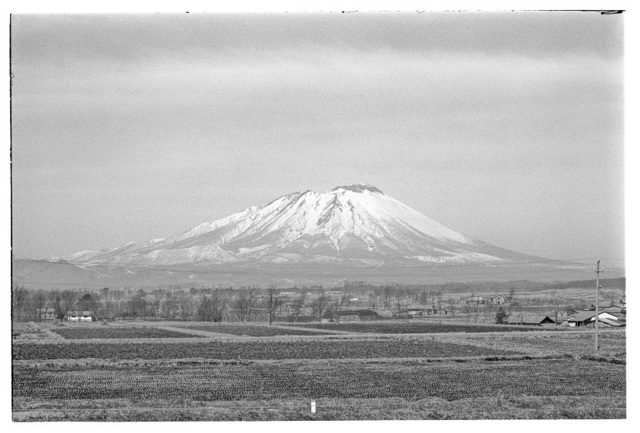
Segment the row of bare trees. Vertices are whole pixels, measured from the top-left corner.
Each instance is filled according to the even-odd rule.
[[[174,286],[166,289],[158,289],[150,291],[128,289],[118,290],[106,288],[96,291],[78,289],[72,290],[31,290],[21,285],[13,285],[12,290],[12,321],[40,321],[42,317],[41,310],[45,308],[54,309],[56,319],[63,319],[69,311],[91,311],[98,318],[112,319],[117,318],[142,318],[154,320],[194,320],[218,322],[223,321],[266,321],[269,317],[273,318],[282,304],[281,300],[273,301],[275,287],[266,291],[253,286],[237,289],[213,289],[209,288],[184,290]]]
[[[61,321],[69,311],[90,311],[99,319],[133,319],[183,321],[208,321],[212,322],[233,321],[248,322],[252,321],[269,322],[285,318],[292,321],[309,320],[318,320],[342,309],[353,308],[350,301],[352,293],[332,294],[327,293],[322,289],[318,289],[314,292],[298,292],[296,296],[279,296],[279,292],[274,285],[264,290],[259,287],[223,288],[199,288],[183,289],[178,286],[151,290],[125,288],[121,289],[104,288],[98,291],[82,289],[64,290],[32,290],[20,285],[14,285],[12,289],[12,320],[17,321],[42,321],[41,309],[46,308],[55,310],[55,317]]]

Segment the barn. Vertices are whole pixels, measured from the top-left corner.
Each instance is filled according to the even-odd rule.
[[[555,325],[556,323],[554,319],[547,315],[520,314],[511,314],[508,319],[507,323],[511,325],[525,325],[536,326]]]

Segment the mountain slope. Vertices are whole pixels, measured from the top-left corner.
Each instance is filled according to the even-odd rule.
[[[395,263],[452,264],[511,262],[531,259],[531,257],[487,244],[454,231],[387,195],[373,186],[358,184],[338,187],[323,193],[308,190],[285,195],[261,207],[253,207],[219,220],[201,224],[194,228],[166,239],[133,243],[109,251],[83,252],[64,258],[72,263],[123,265],[127,264],[146,265],[261,263],[336,263],[378,265]]]

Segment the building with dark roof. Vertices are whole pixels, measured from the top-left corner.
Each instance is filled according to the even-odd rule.
[[[523,314],[512,313],[508,318],[507,323],[511,325],[525,325],[536,326],[551,325],[555,325],[556,323],[554,319],[547,315]]]

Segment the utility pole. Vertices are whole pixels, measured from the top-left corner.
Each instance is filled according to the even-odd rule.
[[[271,289],[269,289],[269,299],[268,306],[269,322],[270,327],[272,323],[273,305],[273,290]]]
[[[595,351],[597,354],[599,348],[598,341],[598,325],[599,303],[599,291],[600,287],[599,280],[599,273],[604,272],[604,270],[600,271],[600,259],[597,260],[596,271],[597,276],[596,281],[596,293],[595,326]]]

